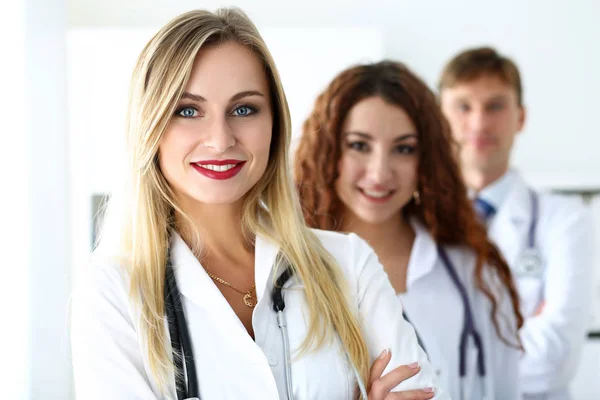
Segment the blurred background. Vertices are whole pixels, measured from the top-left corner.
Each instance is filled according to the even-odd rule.
[[[0,3],[0,109],[2,144],[0,167],[3,190],[0,206],[5,216],[0,226],[4,273],[0,294],[5,317],[0,330],[0,374],[2,399],[73,399],[68,334],[69,295],[78,270],[88,260],[95,232],[95,214],[117,170],[123,139],[128,83],[136,57],[154,32],[175,15],[196,8],[211,9],[234,5],[245,10],[261,30],[280,70],[292,113],[295,137],[316,96],[336,73],[354,63],[391,58],[405,62],[434,89],[442,67],[450,56],[467,47],[489,44],[515,60],[521,71],[529,120],[517,143],[513,163],[535,187],[583,197],[593,209],[600,244],[600,128],[597,120],[600,113],[600,2],[596,0],[503,0],[499,1],[455,0],[370,0],[306,0],[299,2],[268,0],[206,1],[77,0],[11,0]],[[574,399],[597,399],[600,386],[600,282],[597,274],[593,313],[590,317],[590,333],[573,387]],[[600,260],[595,260],[596,270],[600,270]]]

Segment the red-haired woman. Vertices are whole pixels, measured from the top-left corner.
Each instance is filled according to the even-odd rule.
[[[304,125],[295,160],[295,175],[306,220],[314,228],[358,233],[373,247],[383,265],[407,315],[415,327],[440,377],[440,386],[449,392],[452,399],[519,399],[518,364],[521,349],[517,331],[522,324],[518,298],[509,268],[497,249],[487,238],[485,227],[475,213],[460,174],[456,158],[457,149],[434,95],[423,82],[401,63],[385,61],[379,63],[352,67],[339,74],[316,100],[314,109]]]

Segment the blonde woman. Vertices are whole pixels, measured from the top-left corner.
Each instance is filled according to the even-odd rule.
[[[133,74],[128,121],[128,166],[123,187],[113,193],[104,230],[92,264],[85,272],[73,298],[72,345],[76,392],[80,399],[179,399],[197,397],[205,399],[354,399],[358,387],[364,399],[415,399],[448,398],[435,387],[434,373],[411,328],[403,319],[397,298],[373,251],[356,236],[310,230],[305,224],[289,173],[288,148],[290,137],[289,110],[274,62],[257,30],[241,11],[220,9],[216,14],[198,10],[178,16],[158,32],[144,48]]]

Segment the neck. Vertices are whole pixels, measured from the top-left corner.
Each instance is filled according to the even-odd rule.
[[[499,168],[490,170],[484,170],[473,168],[463,168],[463,177],[468,188],[476,192],[479,192],[502,177],[508,170],[508,166],[504,166],[503,168]]]
[[[199,232],[203,257],[218,258],[224,257],[233,259],[244,258],[253,250],[242,232],[242,202],[224,205],[200,204],[195,201],[180,201],[182,208],[191,219],[194,226],[190,226],[190,222],[178,214],[176,223],[180,228],[182,236],[191,248],[199,248],[194,245],[195,241],[194,228]]]
[[[399,213],[397,217],[391,218],[383,223],[375,224],[366,222],[348,212],[349,215],[345,216],[342,230],[355,233],[368,242],[380,259],[387,258],[399,252],[405,252],[410,253],[415,236],[414,231],[408,220]]]

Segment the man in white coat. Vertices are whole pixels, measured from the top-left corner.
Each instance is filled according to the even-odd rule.
[[[592,228],[590,215],[579,199],[536,192],[508,165],[515,137],[522,130],[526,114],[523,102],[520,75],[515,63],[490,48],[477,48],[462,52],[449,61],[442,73],[439,86],[442,109],[450,124],[454,137],[460,145],[461,164],[464,178],[473,196],[475,208],[488,225],[489,236],[498,246],[511,267],[521,299],[521,309],[526,322],[520,333],[524,351],[521,366],[521,374],[524,399],[542,399],[561,400],[570,399],[567,386],[575,374],[591,311],[593,268]]]

